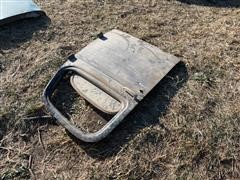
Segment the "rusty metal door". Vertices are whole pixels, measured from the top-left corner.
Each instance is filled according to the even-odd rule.
[[[71,133],[78,138],[87,142],[95,142],[101,140],[109,134],[133,109],[151,90],[180,60],[174,56],[164,52],[156,47],[119,30],[113,30],[105,34],[101,34],[98,39],[95,40],[75,55],[70,58],[59,70],[49,83],[43,93],[43,100],[48,109],[59,122],[63,126]],[[94,133],[84,133],[68,121],[51,102],[50,98],[56,86],[67,71],[72,71],[76,73],[71,78],[71,84],[76,91],[88,101],[97,108],[106,113],[114,114],[114,117],[101,129]]]

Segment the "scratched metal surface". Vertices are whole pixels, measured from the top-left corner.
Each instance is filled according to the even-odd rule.
[[[106,113],[113,114],[118,112],[121,108],[121,103],[109,95],[105,92],[98,88],[94,85],[86,80],[80,76],[76,75],[75,75],[71,77],[70,81],[74,89],[83,97],[93,105],[100,110]]]
[[[104,37],[96,40],[80,51],[76,56],[78,60],[73,64],[76,66],[82,67],[81,61],[83,61],[97,69],[114,80],[122,84],[122,88],[127,90],[134,96],[139,95],[142,97],[146,95],[175,65],[179,60],[175,57],[162,51],[158,48],[119,30],[112,30],[104,35]],[[118,112],[120,108],[119,102],[108,95],[100,89],[90,83],[86,83],[84,79],[77,75],[71,77],[71,83],[75,90],[95,106],[104,112],[111,113]],[[114,85],[111,88],[119,92]],[[107,84],[111,86],[111,82]]]
[[[114,130],[135,107],[149,92],[179,61],[176,57],[166,53],[155,47],[126,33],[116,30],[112,30],[94,41],[84,48],[72,58],[65,62],[48,84],[43,93],[43,100],[47,108],[58,121],[65,128],[76,137],[86,142],[96,142],[101,140]],[[116,113],[108,123],[98,131],[93,133],[87,133],[78,128],[69,121],[51,102],[51,97],[57,85],[65,74],[70,71],[75,73],[71,78],[71,83],[77,92],[92,104],[101,110],[108,113]]]

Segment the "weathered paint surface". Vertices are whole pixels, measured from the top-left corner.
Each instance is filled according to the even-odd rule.
[[[71,84],[76,91],[83,97],[92,104],[99,109],[104,112],[109,114],[113,114],[118,112],[121,108],[121,106],[120,102],[115,99],[105,92],[100,89],[80,76],[78,75],[73,75],[71,78]]]
[[[83,61],[99,70],[110,77],[113,80],[121,83],[123,89],[129,90],[129,93],[133,96],[139,96],[140,99],[148,93],[167,73],[178,62],[177,58],[169,54],[165,53],[156,47],[127,34],[116,30],[113,30],[100,39],[96,40],[81,51],[75,56],[81,61]],[[71,84],[79,93],[94,105],[101,110],[108,113],[113,113],[119,111],[120,107],[119,102],[108,95],[97,87],[85,81],[79,76],[76,75],[72,77]],[[78,66],[78,62],[74,63]],[[115,89],[115,86],[110,88]]]
[[[30,17],[34,17],[39,15],[37,12],[42,12],[40,8],[31,0],[0,0],[0,23],[2,23],[7,19],[15,17],[14,20],[18,19],[19,18]],[[36,13],[29,14],[27,13],[32,13],[30,12],[36,12]]]
[[[119,30],[112,30],[94,41],[77,53],[74,60],[70,60],[65,63],[49,83],[44,92],[44,101],[49,110],[60,123],[70,132],[78,138],[84,141],[91,142],[95,142],[100,140],[107,136],[134,108],[151,90],[180,60],[174,56],[164,52],[156,47]],[[76,73],[71,79],[72,86],[84,97],[95,106],[104,112],[111,113],[118,111],[114,117],[101,129],[97,132],[93,133],[85,133],[71,124],[52,104],[49,99],[55,88],[55,85],[61,80],[61,76],[68,71],[72,71]]]

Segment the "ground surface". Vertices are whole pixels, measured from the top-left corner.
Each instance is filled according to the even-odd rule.
[[[38,0],[38,4],[46,11],[48,17],[31,20],[26,20],[0,27],[0,81],[1,85],[0,94],[0,176],[4,179],[20,178],[53,179],[57,178],[64,179],[174,179],[240,179],[240,173],[240,14],[239,1],[195,0],[164,0],[154,1],[134,0],[130,1],[100,0],[83,1],[73,0]],[[182,62],[175,67],[123,123],[106,139],[100,143],[90,144],[79,142],[70,136],[50,118],[31,118],[43,115],[48,116],[40,99],[43,88],[60,65],[65,62],[67,56],[75,53],[95,38],[98,32],[105,32],[114,28],[125,31],[181,58]],[[76,116],[79,106],[72,106],[69,110]],[[69,96],[65,94],[60,97],[71,102],[75,96]]]

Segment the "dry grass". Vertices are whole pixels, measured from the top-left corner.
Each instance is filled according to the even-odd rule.
[[[46,11],[49,18],[43,18],[18,22],[0,28],[0,102],[0,176],[4,179],[22,178],[51,179],[156,179],[240,179],[240,173],[240,9],[236,4],[226,7],[227,3],[222,0],[218,2],[214,0],[190,0],[186,3],[175,0],[144,1],[96,0],[89,1],[67,0],[52,1],[38,0],[39,5]],[[94,144],[88,144],[80,142],[70,136],[59,126],[55,124],[53,119],[47,117],[34,119],[28,118],[47,114],[44,109],[40,97],[43,89],[49,79],[60,65],[65,62],[67,56],[76,52],[93,40],[97,33],[101,31],[105,32],[114,28],[118,28],[157,46],[162,49],[181,58],[183,63],[176,66],[170,73],[119,127],[108,137],[104,141]]]

